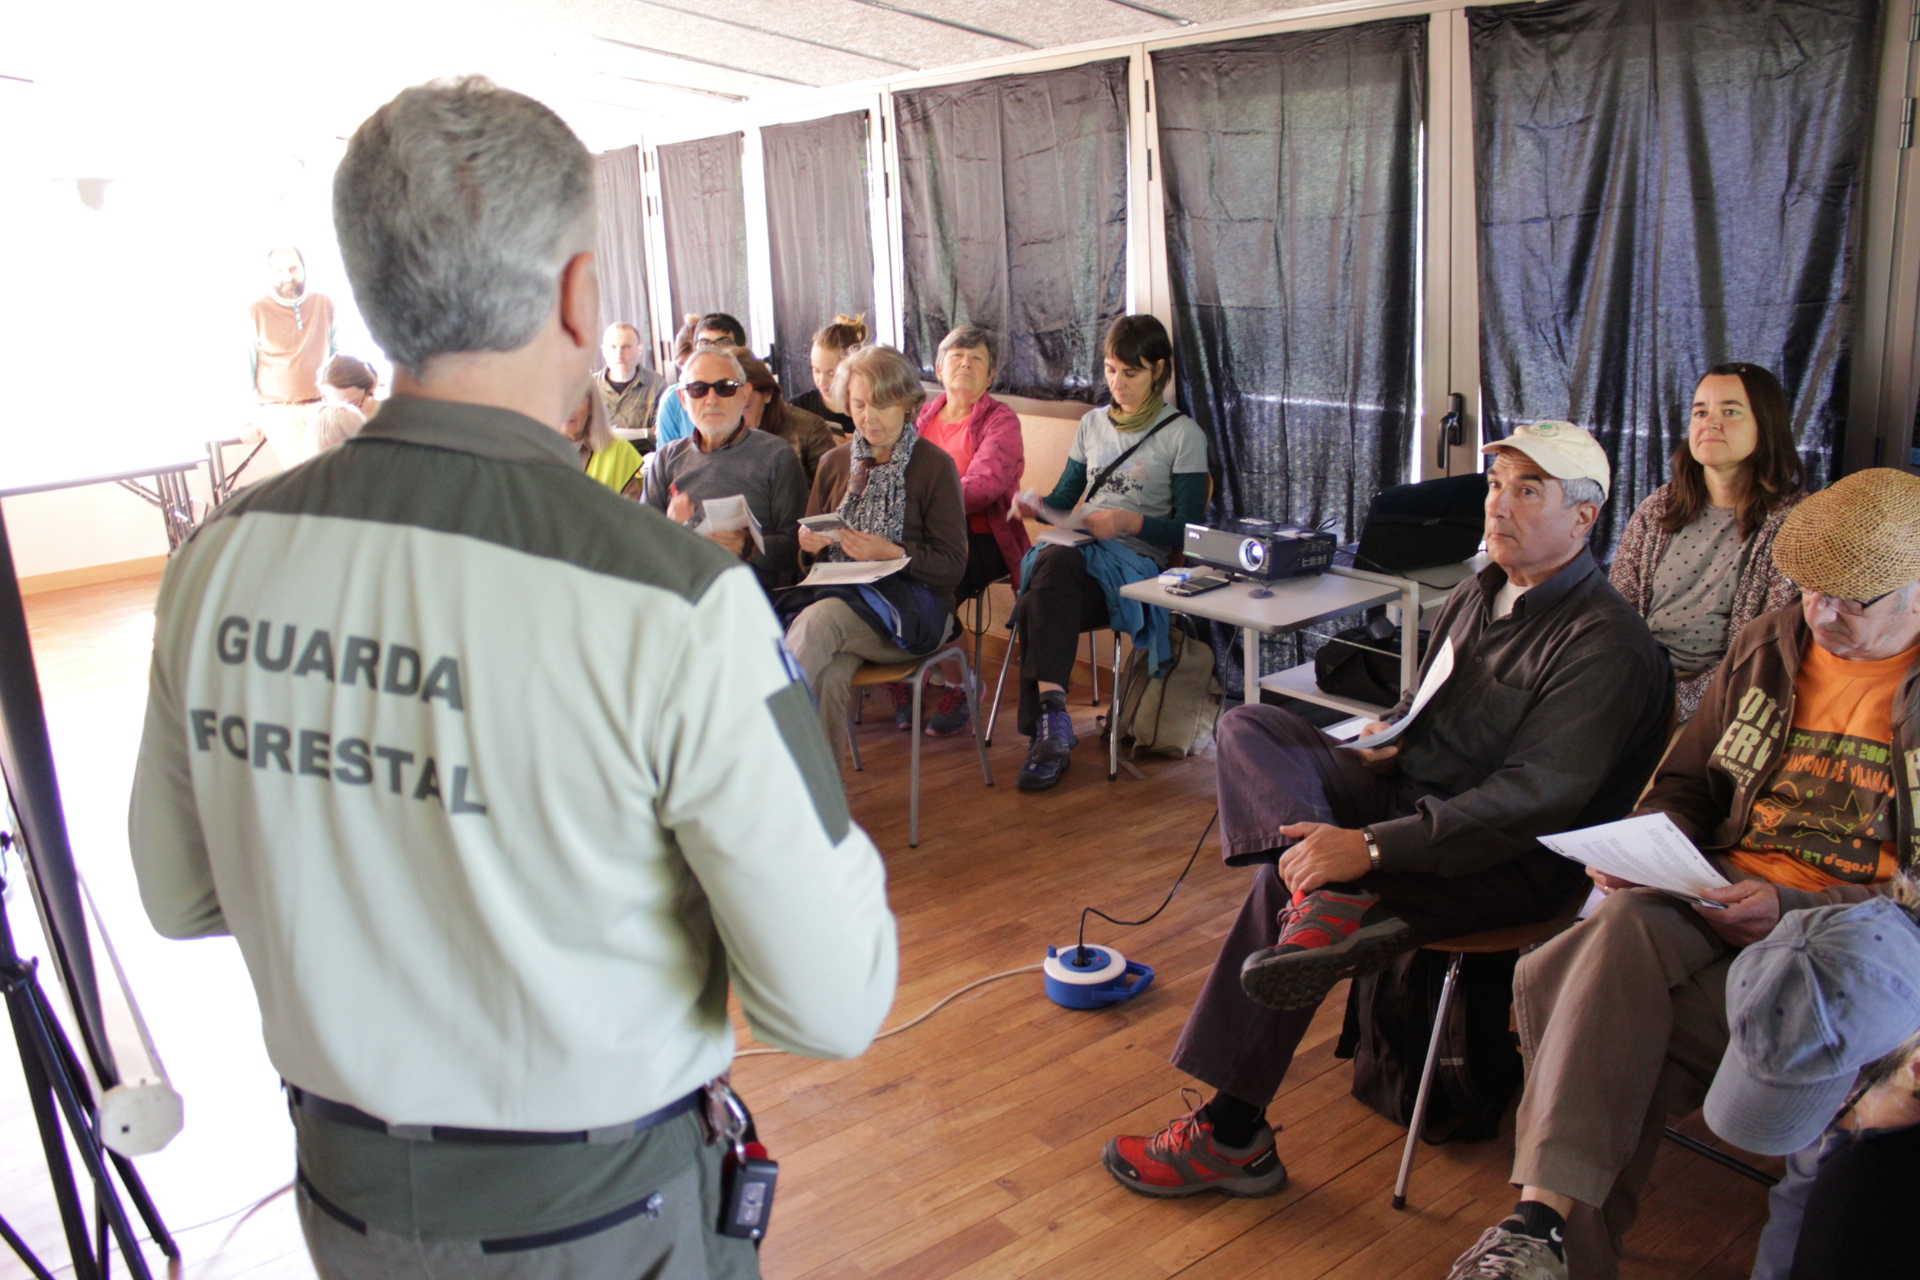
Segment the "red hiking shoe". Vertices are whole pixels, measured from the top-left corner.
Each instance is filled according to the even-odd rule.
[[[905,682],[891,682],[886,685],[889,695],[896,728],[903,731],[911,731],[913,718],[913,687]]]
[[[1150,1136],[1119,1136],[1109,1140],[1102,1157],[1106,1168],[1124,1187],[1138,1194],[1163,1198],[1183,1197],[1211,1190],[1231,1197],[1252,1198],[1274,1195],[1285,1187],[1288,1175],[1277,1154],[1273,1130],[1263,1121],[1247,1148],[1230,1148],[1215,1142],[1211,1125],[1197,1105],[1194,1110],[1171,1121],[1161,1132]]]
[[[1321,889],[1297,898],[1279,917],[1280,933],[1275,946],[1250,955],[1242,965],[1241,985],[1255,1002],[1274,1009],[1315,1008],[1340,980],[1377,973],[1410,947],[1411,927],[1395,916],[1362,925],[1363,917],[1380,899],[1370,892]]]
[[[947,686],[943,692],[936,709],[926,722],[925,735],[937,737],[951,737],[966,733],[971,724],[969,707],[966,690],[958,686]]]

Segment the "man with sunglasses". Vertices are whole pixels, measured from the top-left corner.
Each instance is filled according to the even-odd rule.
[[[696,527],[706,521],[705,501],[740,495],[760,528],[758,546],[748,528],[706,532],[712,541],[751,564],[763,587],[769,591],[792,584],[798,569],[798,521],[807,509],[807,481],[800,461],[785,440],[745,426],[747,379],[743,368],[727,347],[703,342],[697,346],[684,367],[684,379],[675,392],[694,425],[694,434],[661,445],[647,465],[643,500],[678,522]]]
[[[1801,603],[1760,616],[1740,633],[1713,676],[1699,710],[1675,740],[1638,810],[1666,813],[1732,883],[1702,894],[1718,906],[1698,906],[1594,872],[1607,896],[1587,921],[1525,957],[1515,976],[1515,1010],[1529,1072],[1516,1126],[1517,1209],[1457,1261],[1453,1277],[1609,1277],[1617,1274],[1621,1241],[1633,1220],[1668,1118],[1700,1107],[1728,1042],[1727,973],[1738,950],[1766,937],[1787,912],[1885,895],[1897,871],[1912,860],[1920,753],[1920,478],[1891,468],[1856,473],[1804,501],[1784,522],[1772,550],[1777,567],[1802,590]]]

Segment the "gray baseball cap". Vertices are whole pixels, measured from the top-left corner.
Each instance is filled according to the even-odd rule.
[[[1732,962],[1727,988],[1730,1041],[1705,1103],[1704,1115],[1714,1132],[1743,1149],[1763,1154],[1787,1155],[1813,1143],[1845,1103],[1860,1069],[1893,1051],[1920,1027],[1920,929],[1892,899],[1876,898],[1867,902],[1787,912],[1768,937],[1748,947]]]

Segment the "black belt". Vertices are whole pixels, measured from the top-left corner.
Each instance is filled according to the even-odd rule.
[[[478,1129],[452,1126],[393,1124],[343,1103],[324,1098],[290,1084],[285,1085],[290,1102],[311,1114],[333,1122],[378,1132],[403,1140],[512,1145],[610,1144],[626,1141],[644,1131],[693,1110],[705,1097],[704,1087],[695,1089],[677,1100],[633,1120],[594,1129],[564,1132]]]

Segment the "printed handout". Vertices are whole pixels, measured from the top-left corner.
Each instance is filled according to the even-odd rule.
[[[1708,908],[1722,909],[1722,904],[1704,901],[1699,895],[1702,889],[1723,887],[1728,883],[1665,813],[1652,813],[1575,831],[1539,837],[1541,843],[1561,855],[1625,881],[1655,889]]]
[[[1355,739],[1341,745],[1354,749],[1369,749],[1386,746],[1397,740],[1420,714],[1452,673],[1454,664],[1451,638],[1447,637],[1429,665],[1407,714],[1387,728],[1369,736]]]
[[[692,531],[702,535],[728,532],[747,529],[757,554],[764,553],[765,546],[762,530],[742,494],[724,497],[707,499],[702,502],[703,518]]]
[[[876,561],[817,562],[798,586],[858,585],[874,582],[898,572],[908,566],[909,558],[902,557],[896,559]]]

